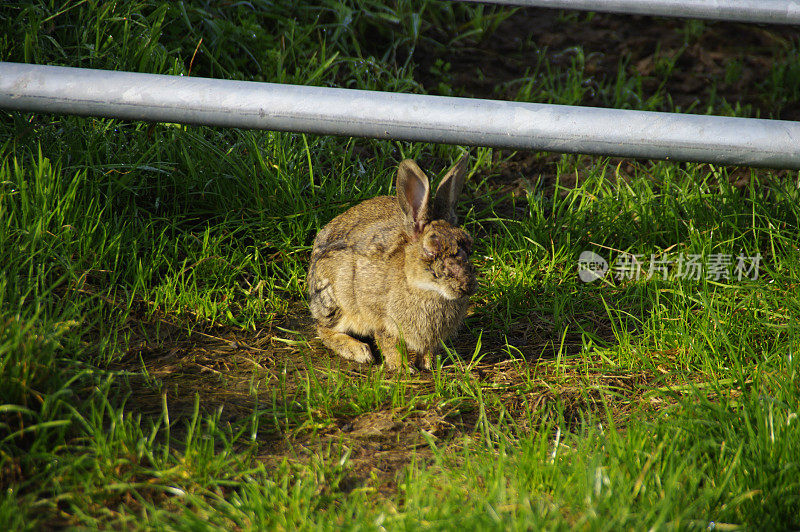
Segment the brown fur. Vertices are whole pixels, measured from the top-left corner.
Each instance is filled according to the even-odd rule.
[[[395,370],[403,365],[400,348],[402,342],[418,368],[429,369],[442,340],[454,332],[461,323],[477,281],[469,257],[473,241],[466,232],[455,226],[454,204],[462,188],[466,173],[466,156],[447,173],[431,201],[427,176],[410,160],[403,161],[398,168],[397,196],[380,196],[360,203],[334,219],[319,232],[314,242],[308,276],[309,306],[323,343],[344,358],[362,363],[375,362],[370,347],[356,337],[373,338],[380,349],[387,367]]]

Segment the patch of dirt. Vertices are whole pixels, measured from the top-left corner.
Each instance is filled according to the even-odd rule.
[[[346,470],[339,486],[345,489],[365,488],[387,496],[397,491],[398,476],[411,462],[422,463],[432,460],[431,442],[442,448],[480,435],[483,419],[495,424],[504,419],[512,431],[533,431],[543,412],[562,412],[565,420],[578,427],[589,413],[613,415],[622,426],[633,409],[641,413],[642,397],[663,375],[624,371],[608,372],[600,359],[576,365],[513,359],[485,343],[481,361],[467,360],[478,339],[465,329],[453,342],[460,357],[444,364],[440,381],[462,383],[463,390],[449,393],[455,397],[444,402],[436,398],[437,381],[432,373],[409,375],[383,374],[376,366],[361,366],[340,360],[314,338],[313,325],[305,308],[297,305],[281,321],[254,332],[228,327],[195,326],[193,331],[163,315],[131,317],[127,331],[131,338],[128,350],[110,369],[124,371],[129,374],[130,390],[126,405],[140,415],[157,419],[167,403],[174,435],[178,435],[193,414],[195,395],[199,395],[201,413],[221,412],[219,421],[236,426],[246,425],[255,413],[259,419],[257,459],[275,467],[284,462],[305,464],[317,460],[335,461],[346,454]],[[330,402],[323,408],[317,392],[334,389],[341,376],[385,387],[400,386],[411,399],[403,408],[392,408],[389,400],[368,413],[352,413],[348,397],[329,397]],[[510,335],[536,343],[544,339],[524,327]],[[617,399],[608,413],[610,395]],[[527,350],[524,341],[519,342],[524,354]]]

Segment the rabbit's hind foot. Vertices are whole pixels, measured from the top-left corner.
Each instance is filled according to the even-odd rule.
[[[344,359],[364,364],[370,364],[374,363],[374,357],[369,346],[365,343],[358,340],[344,333],[337,332],[332,329],[326,327],[318,326],[317,329],[318,334],[324,344]]]

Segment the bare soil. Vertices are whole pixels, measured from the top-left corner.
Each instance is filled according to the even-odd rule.
[[[643,399],[649,390],[671,380],[666,370],[661,373],[609,371],[599,358],[577,366],[554,366],[551,362],[552,340],[545,340],[549,329],[530,331],[529,320],[523,320],[505,335],[528,359],[511,358],[499,351],[500,335],[496,338],[496,349],[483,336],[485,356],[479,361],[445,361],[443,380],[464,381],[484,390],[485,408],[468,395],[445,405],[429,403],[424,398],[403,408],[392,408],[389,404],[363,414],[347,414],[347,407],[334,397],[331,411],[317,410],[320,406],[306,401],[305,386],[313,378],[322,390],[341,376],[390,386],[403,379],[409,395],[424,397],[436,387],[431,374],[380,374],[377,367],[361,366],[338,359],[314,338],[313,324],[305,309],[297,305],[285,319],[254,332],[228,327],[196,327],[190,334],[170,317],[158,315],[131,317],[129,327],[132,339],[128,351],[111,369],[135,373],[127,403],[134,412],[153,419],[160,417],[165,401],[168,406],[173,435],[179,435],[192,415],[197,394],[203,413],[221,412],[220,422],[238,425],[257,412],[260,422],[258,431],[259,451],[255,458],[274,467],[284,462],[303,463],[348,454],[348,467],[339,487],[350,489],[367,486],[386,496],[397,490],[398,472],[413,462],[422,463],[431,459],[430,440],[439,446],[458,445],[466,438],[478,438],[482,417],[495,423],[503,416],[518,432],[533,430],[538,421],[527,414],[541,409],[553,411],[560,404],[567,422],[579,426],[587,413],[606,414],[608,406],[623,426],[630,412],[655,411],[665,405],[664,400]],[[478,336],[466,329],[453,342],[456,352],[466,356],[473,351]],[[577,337],[571,347],[567,339],[567,352],[580,349]],[[142,367],[147,368],[147,377],[141,376]]]

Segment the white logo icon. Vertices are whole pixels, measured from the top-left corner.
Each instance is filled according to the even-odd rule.
[[[609,269],[609,264],[603,257],[591,251],[584,251],[579,255],[578,268],[578,273],[580,280],[586,283],[592,282],[605,276]]]

